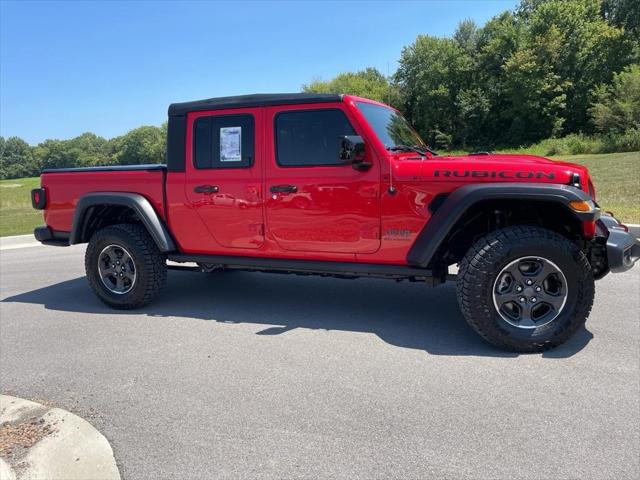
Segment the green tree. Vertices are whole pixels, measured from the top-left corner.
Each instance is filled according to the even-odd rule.
[[[512,93],[508,88],[508,80],[504,65],[518,50],[523,36],[522,32],[523,26],[511,12],[505,12],[489,20],[478,32],[477,48],[474,56],[475,70],[474,82],[476,88],[481,89],[486,97],[489,110],[483,120],[479,141],[484,144],[508,143],[507,138],[513,131],[512,125],[513,119],[510,113],[512,109]]]
[[[38,171],[38,165],[35,159],[31,148],[25,141],[18,137],[13,136],[6,139],[0,136],[0,175],[4,178],[16,178],[36,175]]]
[[[34,155],[42,169],[51,168],[58,168],[75,167],[80,166],[77,161],[77,151],[71,152],[67,147],[67,142],[53,139],[48,139],[34,147]]]
[[[132,130],[122,136],[112,139],[110,147],[111,151],[116,163],[123,165],[165,163],[166,147],[166,127],[143,126]]]
[[[554,53],[552,57],[540,57],[537,63],[543,63],[553,75],[557,75],[566,95],[565,124],[565,133],[589,129],[587,109],[591,90],[598,84],[610,82],[614,72],[619,71],[631,62],[633,45],[625,35],[623,29],[611,25],[601,16],[601,0],[548,0],[537,3],[527,19],[527,27],[525,33],[525,48],[537,49],[539,44],[553,44]]]
[[[603,133],[623,133],[631,129],[637,130],[640,136],[640,65],[632,65],[614,76],[612,84],[602,84],[593,91],[593,98],[589,110],[590,117],[597,131]]]
[[[468,54],[473,55],[477,49],[478,35],[478,28],[474,21],[470,19],[466,19],[460,23],[454,33],[453,38],[463,50],[465,50]]]
[[[488,133],[485,128],[491,105],[490,99],[487,93],[479,87],[474,88],[464,89],[459,91],[456,101],[456,105],[460,122],[459,129],[459,140],[463,149],[469,143],[476,145],[488,143]]]
[[[482,75],[481,80],[484,82],[489,81],[498,82],[503,74],[502,68],[506,60],[518,50],[523,34],[523,25],[512,13],[507,11],[492,18],[477,32],[477,45],[476,58],[477,66]]]
[[[636,0],[602,0],[601,11],[604,18],[612,25],[623,28],[628,36],[631,40],[635,39],[636,43],[640,43],[640,3]]]
[[[79,166],[85,166],[108,165],[116,162],[109,154],[107,147],[107,140],[90,132],[86,132],[81,135],[70,140],[64,141],[65,147],[71,158],[75,159],[75,163]]]
[[[403,48],[395,78],[399,92],[401,109],[423,137],[435,145],[435,129],[456,139],[459,132],[459,119],[456,101],[461,90],[469,85],[473,65],[472,58],[455,40],[451,39],[420,35],[412,45]]]
[[[396,95],[391,91],[391,87],[387,78],[375,68],[367,68],[361,71],[341,73],[331,80],[327,81],[316,80],[308,84],[303,85],[302,90],[309,93],[326,93],[349,94],[387,103]]]
[[[506,101],[505,108],[502,114],[509,118],[510,124],[503,139],[507,143],[514,145],[531,142],[560,134],[565,120],[566,112],[566,91],[571,85],[553,70],[553,66],[559,51],[562,36],[556,28],[550,28],[544,37],[536,37],[512,54],[503,66],[504,73],[503,90]]]

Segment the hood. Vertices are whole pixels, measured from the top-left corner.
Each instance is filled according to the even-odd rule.
[[[459,183],[490,182],[534,182],[564,184],[571,184],[575,174],[579,175],[583,190],[589,191],[590,176],[587,169],[583,166],[567,162],[551,160],[540,156],[516,154],[483,154],[479,155],[443,156],[430,157],[422,160],[414,155],[396,155],[391,159],[395,167],[394,171],[397,177],[409,181],[449,181]]]

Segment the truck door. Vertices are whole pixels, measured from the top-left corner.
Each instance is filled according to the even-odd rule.
[[[218,253],[230,249],[255,249],[262,245],[264,238],[263,205],[261,192],[262,176],[262,108],[249,109],[236,109],[224,111],[189,113],[187,119],[187,148],[186,158],[185,193],[190,205],[207,228],[212,238],[202,240],[202,253]]]
[[[359,134],[343,103],[304,106],[298,105],[272,107],[266,108],[266,123],[269,132],[266,139],[267,151],[265,158],[265,197],[267,230],[280,247],[286,250],[343,253],[371,253],[377,251],[380,245],[380,201],[379,197],[380,175],[379,162],[373,157],[374,153],[368,146],[366,153],[373,164],[369,170],[359,171],[339,160],[339,136]]]

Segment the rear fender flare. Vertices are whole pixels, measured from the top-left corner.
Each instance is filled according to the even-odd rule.
[[[595,221],[600,215],[600,211],[597,207],[590,212],[578,212],[570,208],[569,201],[588,201],[592,200],[588,194],[572,186],[552,184],[520,183],[506,183],[467,185],[454,190],[441,204],[418,235],[407,255],[407,261],[409,265],[423,267],[427,267],[453,227],[466,211],[475,204],[482,201],[495,199],[510,200],[527,200],[553,202],[565,207],[581,221]]]
[[[141,194],[118,192],[87,193],[78,200],[74,214],[69,240],[70,245],[88,242],[85,232],[90,216],[91,207],[114,205],[127,207],[133,210],[161,252],[171,252],[176,250],[175,244],[164,223],[160,218],[148,200]]]

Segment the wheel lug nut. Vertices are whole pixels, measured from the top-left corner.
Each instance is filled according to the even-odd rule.
[[[535,303],[537,301],[536,297],[532,297],[531,300],[532,303]]]
[[[531,279],[529,279],[526,281],[527,285],[532,285],[532,283],[533,283]]]
[[[536,292],[540,292],[541,291],[541,287],[537,286],[535,289]]]
[[[525,302],[525,298],[524,297],[520,297],[520,299],[519,299],[521,303],[524,303]]]
[[[522,287],[521,286],[517,286],[516,289],[517,292],[521,292],[522,291]]]

